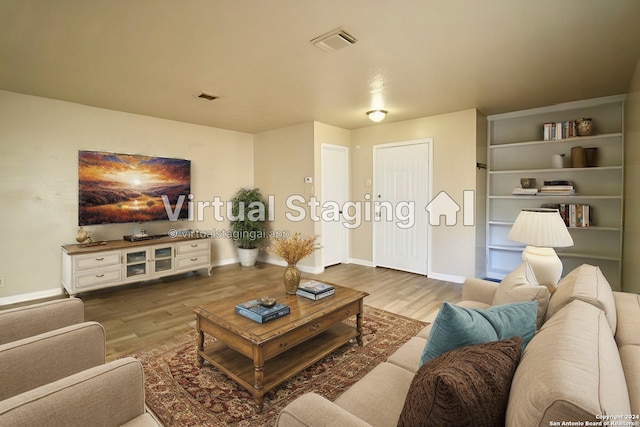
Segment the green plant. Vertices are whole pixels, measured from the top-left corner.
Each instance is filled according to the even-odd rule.
[[[259,189],[241,188],[231,200],[232,205],[231,214],[229,218],[231,225],[231,236],[236,245],[240,248],[245,249],[252,249],[257,248],[259,243],[266,237],[266,230],[264,227],[268,213],[267,206],[263,201],[262,195]]]

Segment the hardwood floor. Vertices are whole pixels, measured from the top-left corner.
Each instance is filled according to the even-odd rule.
[[[85,319],[100,322],[107,332],[107,359],[111,360],[136,350],[155,346],[173,339],[191,328],[195,317],[193,309],[197,305],[255,287],[270,280],[277,286],[282,286],[283,267],[260,263],[254,267],[244,268],[237,264],[213,268],[210,277],[195,273],[117,288],[108,289],[79,295],[85,305]],[[461,284],[434,280],[424,276],[387,269],[366,267],[352,264],[343,264],[327,268],[324,273],[317,275],[303,274],[303,278],[315,278],[354,288],[369,293],[364,302],[368,305],[427,322],[437,310],[443,301],[458,302],[461,297]]]

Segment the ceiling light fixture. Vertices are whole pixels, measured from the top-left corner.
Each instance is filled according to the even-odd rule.
[[[381,109],[374,109],[376,110],[371,110],[366,112],[367,115],[371,121],[375,122],[379,122],[383,120],[388,112],[388,111]]]

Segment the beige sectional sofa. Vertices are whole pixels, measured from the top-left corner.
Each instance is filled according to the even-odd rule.
[[[552,295],[538,286],[528,285],[523,279],[523,270],[516,270],[499,283],[469,278],[463,286],[463,301],[458,305],[470,308],[488,308],[498,302],[538,300],[539,329],[522,354],[511,383],[504,418],[506,426],[590,425],[617,425],[640,425],[640,332],[640,295],[612,291],[599,268],[584,264],[564,277]],[[401,416],[409,389],[419,369],[419,361],[433,325],[428,325],[384,362],[377,366],[333,402],[313,393],[304,394],[282,410],[277,421],[278,427],[299,426],[396,426]],[[423,425],[445,425],[437,422]],[[474,425],[486,425],[480,421]]]

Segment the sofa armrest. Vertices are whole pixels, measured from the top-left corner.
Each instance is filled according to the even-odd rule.
[[[277,427],[301,426],[328,427],[340,426],[361,427],[371,427],[370,425],[344,409],[323,397],[314,393],[307,393],[287,405],[279,414],[276,423]]]
[[[80,323],[84,321],[84,308],[82,300],[75,298],[67,298],[0,311],[0,345],[13,341],[25,338],[74,324]]]
[[[462,293],[462,301],[475,301],[487,304],[491,306],[498,286],[498,283],[486,280],[475,278],[467,278],[463,284]]]
[[[36,426],[60,427],[77,426],[120,426],[145,414],[144,399],[144,381],[142,364],[136,359],[129,357],[92,368],[2,401],[0,401],[0,425],[17,427]]]
[[[8,398],[29,390],[98,365],[104,364],[106,359],[106,336],[103,326],[96,322],[84,322],[9,343],[0,345],[0,400]]]

